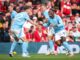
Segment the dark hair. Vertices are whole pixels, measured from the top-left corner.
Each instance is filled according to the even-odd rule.
[[[55,10],[53,7],[49,10],[52,11],[54,12]]]
[[[30,6],[24,6],[24,10],[29,9],[32,7]]]

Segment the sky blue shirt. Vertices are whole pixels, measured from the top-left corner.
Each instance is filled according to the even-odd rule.
[[[28,12],[21,12],[17,14],[14,19],[11,26],[11,29],[22,29],[23,25],[26,21],[30,20],[30,18],[28,14],[26,13]]]
[[[13,10],[11,14],[11,20],[13,20],[17,14],[17,12]]]
[[[55,14],[54,18],[50,18],[49,16],[48,23],[48,27],[51,23],[52,24],[57,26],[55,27],[54,28],[55,33],[56,33],[64,29],[65,29],[62,19],[60,18],[61,17]]]
[[[49,13],[48,12],[50,11],[46,10],[43,12],[44,17],[47,19],[49,18]]]

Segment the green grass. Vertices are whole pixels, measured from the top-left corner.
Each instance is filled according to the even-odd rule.
[[[72,57],[67,56],[64,54],[56,55],[58,56],[50,55],[49,56],[43,55],[31,54],[31,57],[29,58],[24,58],[20,55],[16,55],[13,57],[9,57],[8,55],[4,54],[0,54],[0,60],[80,60],[80,54],[77,54]]]

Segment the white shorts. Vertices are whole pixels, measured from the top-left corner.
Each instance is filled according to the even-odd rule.
[[[13,29],[11,30],[12,32],[13,38],[15,34],[17,38],[21,38],[25,36],[23,29]]]
[[[66,30],[61,30],[61,31],[55,34],[55,41],[56,41],[60,40],[62,36],[64,37],[68,36],[66,34]]]

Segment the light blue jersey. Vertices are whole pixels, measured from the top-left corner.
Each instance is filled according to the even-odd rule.
[[[48,25],[52,24],[55,25],[57,26],[55,27],[54,28],[55,33],[56,33],[64,29],[65,28],[61,18],[57,15],[54,15],[54,18],[50,18],[50,16],[48,20]]]
[[[49,13],[48,12],[50,11],[46,10],[43,12],[43,16],[47,19],[49,19]],[[44,27],[48,27],[48,23],[44,23],[43,25]]]
[[[11,20],[13,20],[17,14],[17,12],[13,10],[11,14]]]
[[[49,18],[49,13],[48,12],[50,11],[46,10],[43,12],[44,17],[47,19]]]
[[[12,29],[22,29],[23,25],[25,22],[26,21],[30,20],[30,18],[28,14],[26,13],[28,12],[20,12],[22,13],[18,13],[15,17],[12,23],[11,28]]]
[[[23,26],[25,22],[31,19],[29,18],[29,15],[27,14],[27,12],[22,12],[17,14],[13,20],[12,22],[12,25],[11,25],[11,32],[12,32],[12,36],[14,38],[14,40],[11,46],[11,48],[9,54],[11,54],[12,56],[15,47],[16,47],[17,41],[20,41],[20,40],[24,42],[22,42],[22,56],[25,57],[25,55],[27,56],[28,53],[27,48],[28,48],[28,41],[25,40],[25,41],[23,41],[23,37],[25,37],[25,34],[22,28],[23,28]],[[17,38],[17,39],[16,39]],[[25,42],[26,41],[26,42]]]

